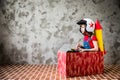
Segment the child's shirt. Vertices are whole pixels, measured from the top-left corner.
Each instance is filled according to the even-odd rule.
[[[87,49],[89,49],[94,48],[93,41],[97,41],[96,35],[95,37],[94,35],[90,37],[88,36],[84,36],[84,41],[83,45],[84,43],[84,48]]]

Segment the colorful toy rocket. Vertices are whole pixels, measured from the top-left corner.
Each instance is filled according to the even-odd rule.
[[[98,46],[100,50],[101,51],[105,54],[104,46],[103,39],[102,31],[102,27],[99,22],[100,21],[96,20],[95,25],[95,34],[97,38],[98,42]]]

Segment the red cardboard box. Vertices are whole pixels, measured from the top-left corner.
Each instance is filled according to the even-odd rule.
[[[67,77],[74,76],[83,76],[95,74],[99,74],[103,73],[104,69],[103,57],[104,57],[102,52],[68,52],[58,51],[58,64],[57,69],[58,67],[58,73],[62,75]]]

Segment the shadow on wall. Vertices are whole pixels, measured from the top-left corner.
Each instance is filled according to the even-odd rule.
[[[4,43],[0,43],[0,65],[7,64],[11,64],[13,62],[11,61],[9,56],[5,54],[5,50]]]
[[[6,54],[6,47],[5,46],[6,40],[8,37],[10,33],[10,31],[9,27],[8,27],[10,22],[10,18],[13,17],[12,14],[10,16],[6,15],[2,15],[5,14],[7,14],[5,13],[9,14],[9,11],[7,11],[6,6],[6,0],[0,0],[0,17],[1,15],[0,20],[0,62],[1,66],[3,64],[11,64],[12,62],[9,55]],[[8,22],[5,22],[6,21]],[[7,23],[7,24],[6,25],[6,23]]]
[[[13,19],[14,22],[15,18],[15,11],[13,6],[11,5],[14,5],[15,1],[15,0],[10,1],[8,0],[0,0],[0,17],[1,15],[0,20],[0,65],[7,64],[17,64],[14,62],[14,58],[12,57],[16,57],[18,60],[20,55],[20,51],[19,51],[15,48],[13,49],[11,48],[11,52],[13,53],[10,53],[10,49],[9,51],[8,46],[10,47],[8,44],[10,42],[9,38],[9,36],[10,38],[13,33],[11,29],[11,27],[15,24],[12,25],[10,24]],[[8,8],[9,5],[11,9],[12,8],[11,12]],[[27,62],[23,62],[23,64],[25,63]],[[18,55],[15,55],[16,54]]]
[[[108,39],[109,39],[108,36],[107,37],[106,35],[108,41],[107,44],[111,43],[110,44],[112,45],[108,46],[111,48],[107,50],[110,50],[106,52],[110,53],[111,54],[107,54],[105,57],[106,61],[105,59],[105,62],[115,64],[119,64],[120,62],[120,53],[119,55],[120,49],[120,35],[119,37],[120,33],[120,25],[119,27],[120,23],[120,14],[119,16],[120,10],[120,1],[119,0],[116,0],[112,2],[114,3],[112,4],[116,5],[111,8],[113,9],[108,9],[111,11],[108,11],[112,13],[108,13],[110,14],[105,16],[107,16],[106,20],[107,18],[106,22],[109,22],[109,25],[104,27],[108,27],[108,29],[110,33],[109,37],[110,35],[112,37],[112,41],[110,42]],[[111,60],[109,61],[111,62],[107,62],[108,60],[107,59]],[[104,30],[105,34],[107,34],[106,31],[105,32]],[[108,57],[110,56],[110,58],[107,58]],[[115,8],[118,7],[118,9]],[[113,45],[112,43],[113,40]]]
[[[111,57],[115,58],[113,65],[114,64],[119,64],[120,62],[120,53],[119,55],[120,49],[120,17],[119,15],[117,20],[119,21],[115,21],[119,24],[118,25],[116,28],[117,28],[116,35],[118,36],[115,36],[115,42],[113,46],[110,48],[113,49],[113,56]],[[119,9],[118,13],[114,12],[113,13],[114,15],[112,16],[119,14],[120,12],[120,1],[118,0],[116,0],[116,5],[118,5]],[[113,24],[112,24],[111,23],[111,27],[114,27],[112,25],[115,25]],[[110,30],[111,32],[111,29]]]

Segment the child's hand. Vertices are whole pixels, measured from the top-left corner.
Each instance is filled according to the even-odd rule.
[[[77,51],[81,46],[80,43],[77,43],[76,48]]]
[[[80,51],[83,52],[86,50],[82,48],[81,49],[80,47]]]

